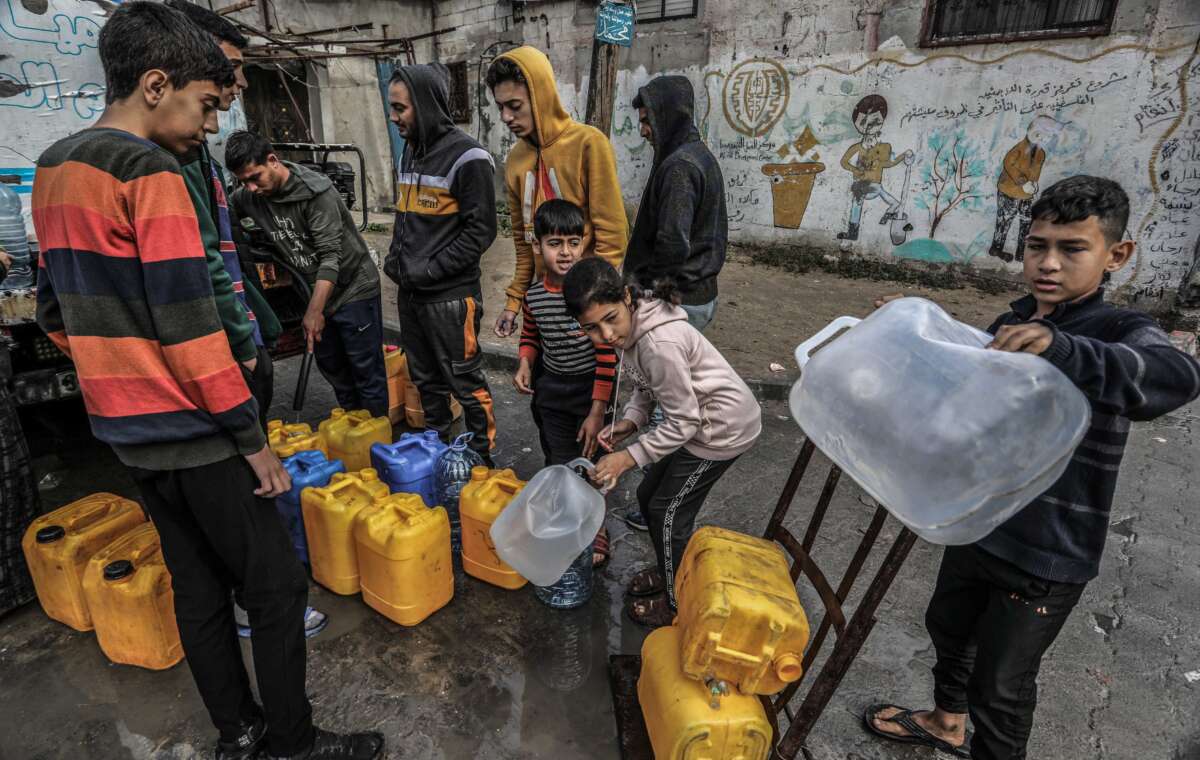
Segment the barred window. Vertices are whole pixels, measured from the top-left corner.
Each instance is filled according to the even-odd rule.
[[[921,35],[921,46],[930,47],[977,43],[1010,42],[1023,40],[1107,35],[1110,31],[1118,0],[927,0]]]
[[[636,21],[641,22],[647,22],[696,17],[698,10],[698,0],[638,0],[636,7]]]

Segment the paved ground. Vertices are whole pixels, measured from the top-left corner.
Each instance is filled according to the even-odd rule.
[[[313,585],[311,602],[332,616],[330,628],[309,643],[308,685],[318,723],[330,728],[374,727],[387,733],[391,758],[508,760],[618,757],[605,663],[611,653],[637,653],[644,633],[621,615],[622,583],[652,555],[647,540],[610,515],[616,552],[590,604],[574,612],[555,612],[539,604],[528,589],[507,593],[459,574],[453,603],[416,628],[400,628],[370,611],[356,598],[335,596]],[[1200,529],[1195,510],[1200,428],[1194,410],[1134,428],[1101,577],[1093,582],[1046,660],[1030,758],[1200,759],[1200,729],[1195,718],[1200,675],[1200,618],[1195,589],[1200,586]],[[157,673],[108,664],[90,634],[77,633],[47,619],[35,604],[0,620],[0,760],[210,757],[213,735],[185,665]],[[862,732],[857,715],[867,702],[883,697],[914,706],[929,704],[931,651],[921,622],[940,550],[919,542],[879,615],[879,623],[809,742],[814,757],[824,760],[930,758],[931,752],[878,744]],[[714,490],[700,521],[760,533],[801,440],[782,403],[764,405],[765,436]],[[43,494],[47,509],[99,489],[131,493],[129,480],[107,451],[60,417],[59,439],[52,442],[35,430],[39,471],[58,470],[63,482]],[[540,459],[524,400],[513,395],[504,376],[493,375],[502,450],[497,458],[528,478]],[[871,512],[851,485],[839,491],[814,557],[839,574]],[[303,418],[316,419],[332,404],[328,388],[316,377]],[[277,412],[288,407],[296,362],[279,367]],[[796,502],[791,523],[802,524],[815,500],[818,484],[807,482]],[[637,481],[631,476],[611,498],[609,515],[619,514]],[[821,607],[811,590],[802,586],[802,598],[815,619]],[[895,523],[888,523],[883,540],[894,537]]]

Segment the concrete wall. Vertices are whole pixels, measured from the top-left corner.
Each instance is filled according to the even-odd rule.
[[[736,242],[804,247],[882,257],[963,264],[981,269],[1019,271],[1019,264],[989,255],[997,227],[997,183],[1006,154],[1025,137],[1035,119],[1046,153],[1037,189],[1071,174],[1092,173],[1120,179],[1134,202],[1129,232],[1140,242],[1137,259],[1116,278],[1121,295],[1149,309],[1169,308],[1200,237],[1200,219],[1192,209],[1200,194],[1200,118],[1194,103],[1199,62],[1200,4],[1190,0],[1121,0],[1112,34],[1102,38],[922,49],[917,46],[924,0],[845,2],[838,0],[701,0],[699,18],[639,25],[633,49],[622,53],[613,136],[625,200],[637,204],[653,154],[638,134],[636,112],[628,105],[636,89],[658,73],[683,73],[695,84],[699,128],[725,169],[732,237]],[[485,3],[480,0],[449,0],[437,3],[439,19],[460,30],[438,40],[436,52],[442,61],[469,60],[473,74],[508,45],[529,43],[546,50],[555,66],[566,108],[580,118],[585,107],[594,10],[590,2]],[[864,199],[858,240],[838,240],[851,215],[853,177],[840,161],[862,139],[851,120],[856,103],[875,94],[888,104],[880,138],[897,157],[911,150],[911,168],[902,163],[883,171],[882,190],[899,201],[912,227],[897,245],[880,219],[889,203],[879,196]],[[487,92],[478,90],[472,130],[502,159],[513,139],[497,124]],[[864,9],[882,9],[879,54],[864,52]],[[1014,221],[1006,237],[1005,254],[1015,253],[1019,225]]]

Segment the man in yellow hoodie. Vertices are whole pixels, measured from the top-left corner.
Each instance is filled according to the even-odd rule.
[[[574,121],[561,105],[551,64],[544,53],[530,46],[522,46],[498,56],[487,71],[486,81],[499,109],[502,121],[518,139],[506,159],[505,178],[516,256],[514,278],[506,290],[507,302],[495,325],[495,332],[503,338],[513,333],[523,297],[530,284],[541,275],[542,262],[532,251],[533,215],[540,203],[559,197],[578,205],[584,212],[584,256],[596,254],[620,269],[628,240],[628,223],[617,176],[615,157],[608,137],[594,127]]]

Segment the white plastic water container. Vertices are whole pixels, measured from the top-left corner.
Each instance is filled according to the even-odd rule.
[[[0,284],[0,289],[11,290],[32,287],[34,282],[26,228],[20,198],[14,190],[5,182],[0,179],[0,246],[12,259],[7,275]]]
[[[985,349],[993,336],[955,320],[933,302],[918,298],[903,298],[887,304],[863,320],[842,316],[797,348],[795,354],[802,373],[789,395],[792,416],[818,448],[900,521],[926,540],[939,544],[966,544],[979,540],[1050,487],[1061,476],[1090,423],[1090,407],[1084,395],[1054,365],[1035,355]],[[846,327],[851,328],[813,354],[814,350]]]
[[[565,465],[553,465],[539,471],[501,513],[492,525],[490,533],[497,554],[503,561],[536,586],[550,586],[556,582],[585,548],[591,545],[603,522],[605,513],[604,500],[600,493],[572,468],[581,465],[589,470],[593,467],[588,460],[580,458]]]

